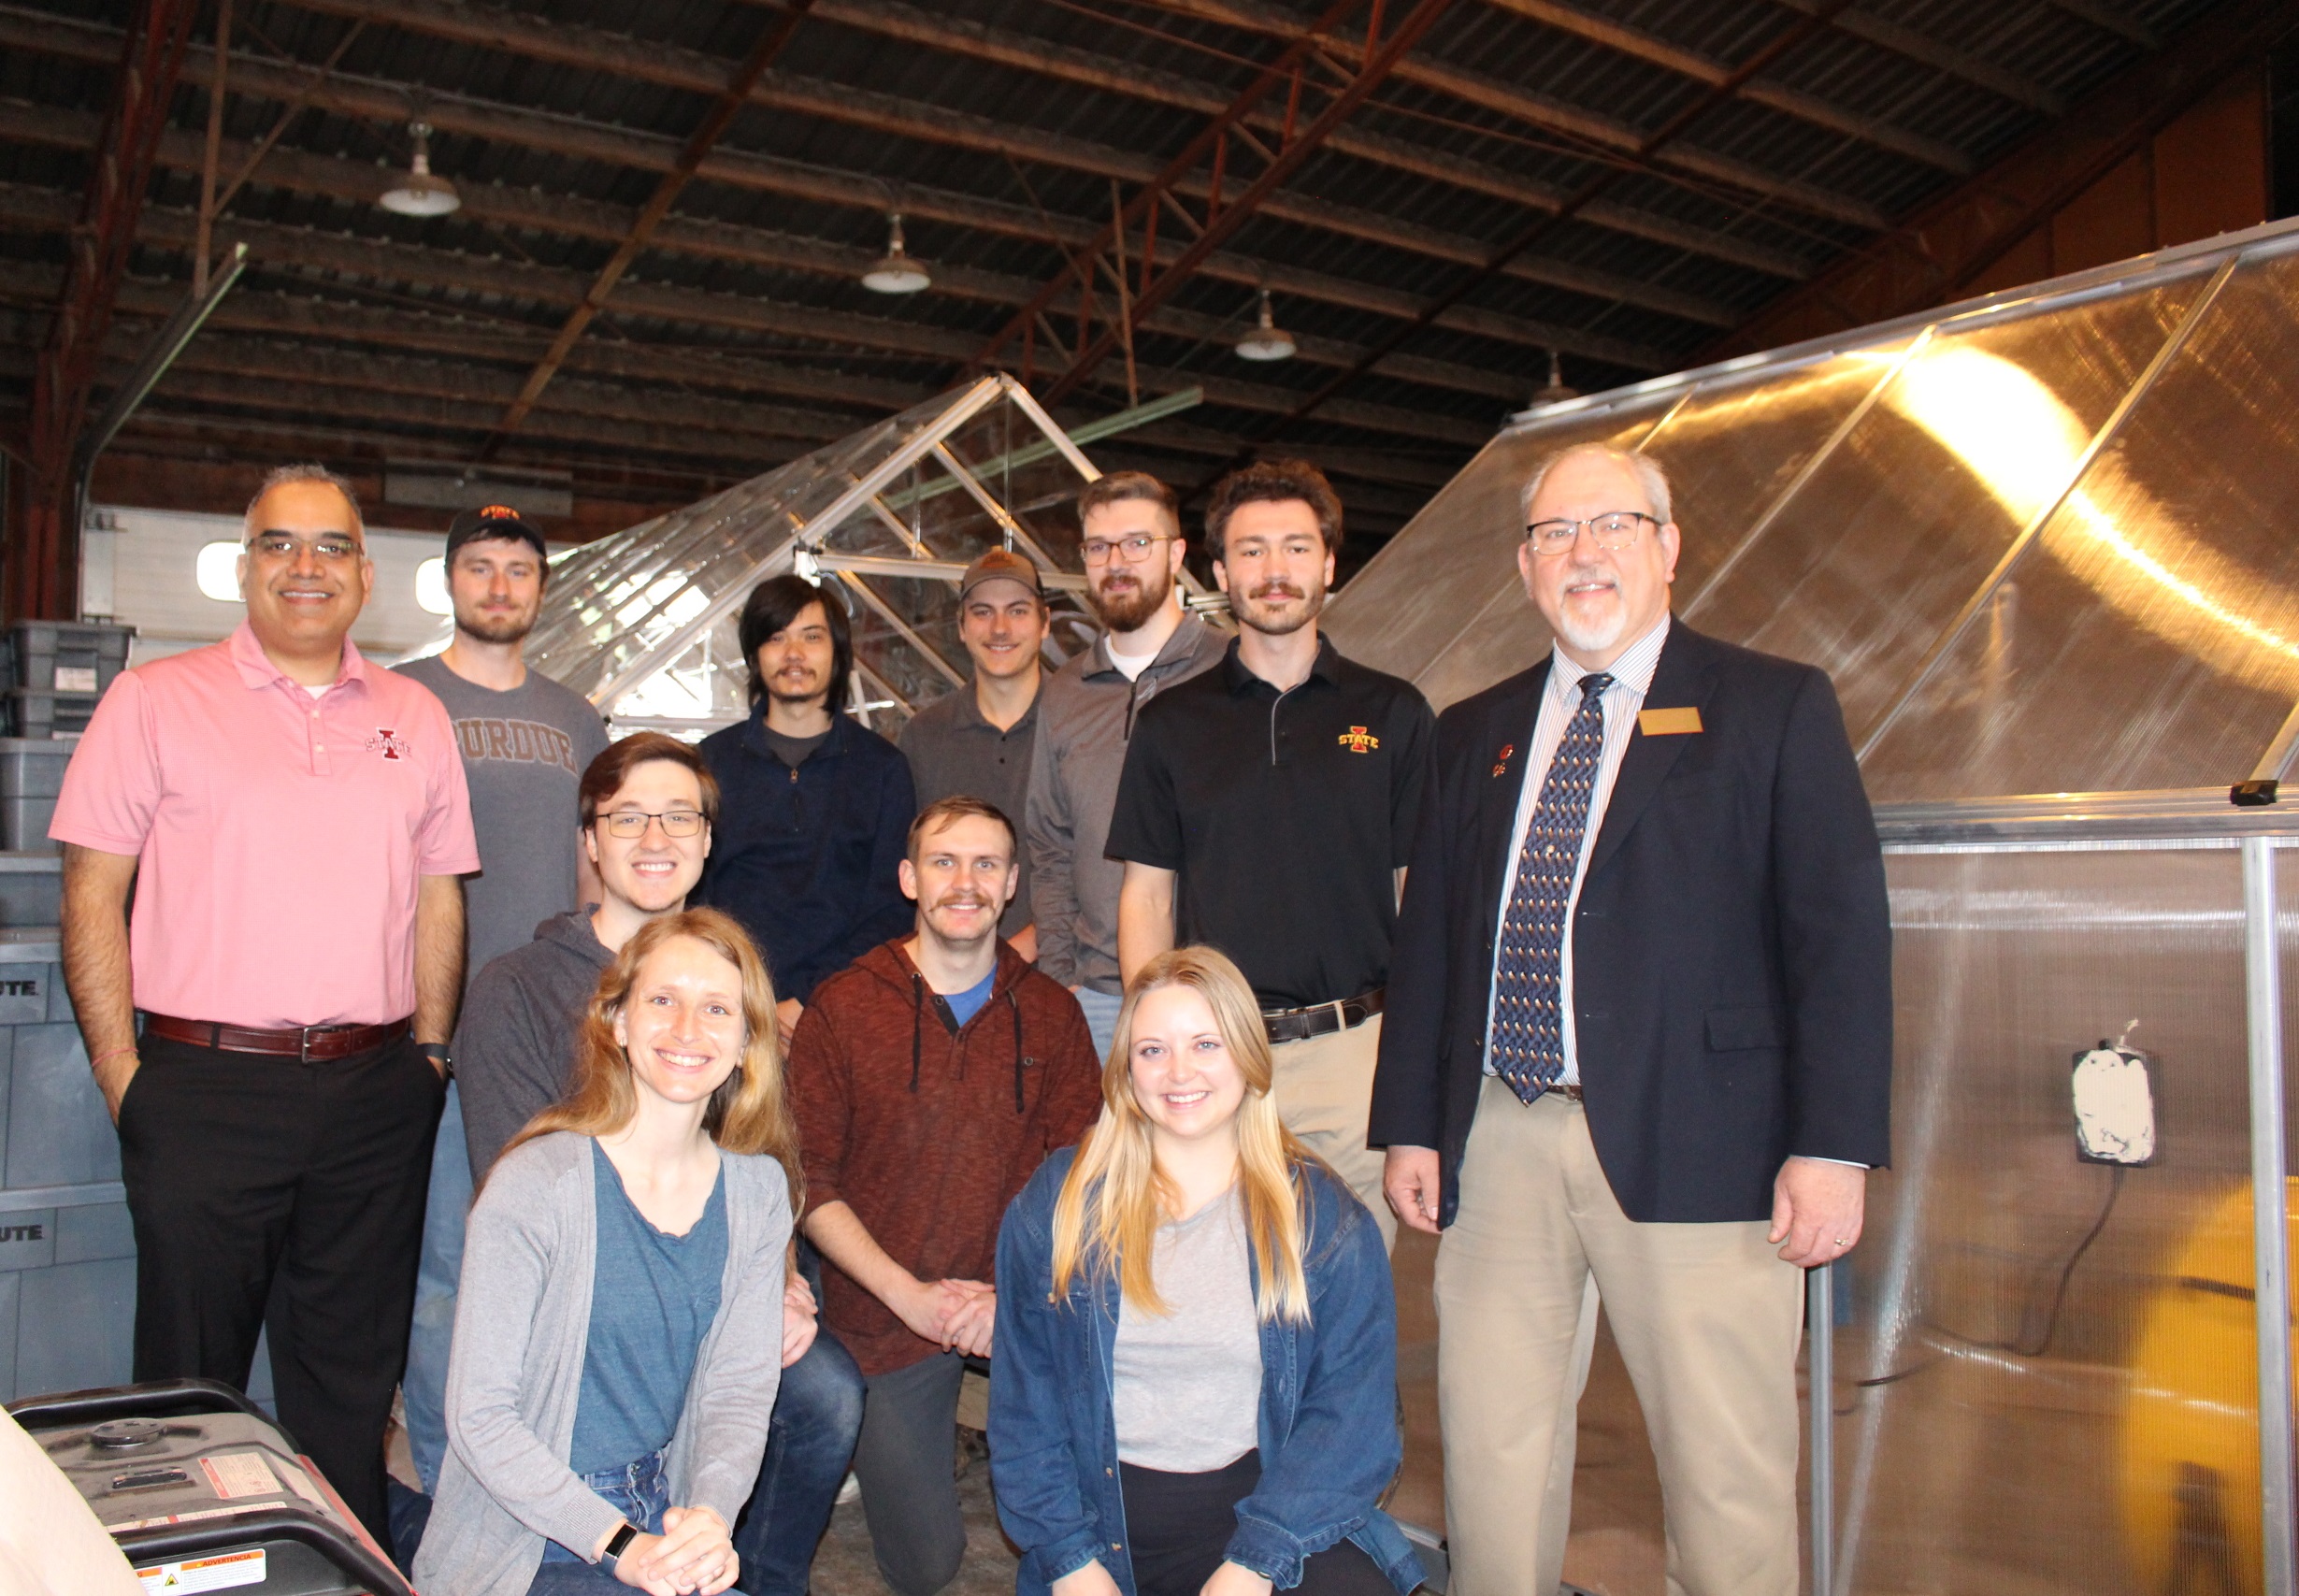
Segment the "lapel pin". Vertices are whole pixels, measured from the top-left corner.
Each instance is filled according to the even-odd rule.
[[[1515,751],[1513,744],[1504,744],[1497,755],[1497,762],[1494,766],[1491,772],[1492,777],[1498,778],[1504,774],[1508,759],[1512,757]]]

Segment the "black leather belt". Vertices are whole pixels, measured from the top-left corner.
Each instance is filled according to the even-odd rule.
[[[382,1025],[341,1025],[274,1029],[247,1028],[153,1014],[147,1014],[144,1032],[201,1047],[295,1059],[300,1063],[332,1061],[385,1045],[408,1034],[411,1021],[404,1019]]]
[[[1276,1045],[1349,1029],[1382,1013],[1385,1005],[1385,988],[1376,988],[1357,997],[1316,1005],[1279,1011],[1265,1011],[1263,1016],[1270,1042]]]

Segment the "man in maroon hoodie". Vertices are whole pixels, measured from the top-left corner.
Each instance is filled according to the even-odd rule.
[[[953,1476],[956,1404],[966,1357],[991,1354],[997,1305],[992,1285],[997,1233],[1003,1212],[1049,1153],[1074,1143],[1099,1110],[1099,1065],[1082,1010],[1064,985],[1037,971],[996,934],[1019,876],[1013,827],[997,808],[975,798],[951,797],[926,807],[912,827],[899,884],[917,905],[914,934],[881,945],[816,987],[795,1033],[787,1071],[807,1181],[805,1231],[826,1259],[823,1315],[866,1375],[865,1416],[854,1463],[881,1575],[898,1596],[932,1596],[956,1574],[967,1543]]]

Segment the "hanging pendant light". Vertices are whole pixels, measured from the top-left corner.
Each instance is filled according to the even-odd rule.
[[[1235,352],[1242,358],[1260,362],[1272,362],[1292,358],[1298,351],[1291,336],[1274,326],[1269,290],[1264,287],[1260,290],[1257,324],[1236,343]]]
[[[931,285],[931,276],[923,266],[906,254],[900,216],[898,212],[890,215],[890,230],[887,254],[862,275],[861,284],[873,292],[890,295],[907,295],[923,291]]]
[[[1567,384],[1562,378],[1559,352],[1552,348],[1548,352],[1548,372],[1546,383],[1531,399],[1530,408],[1540,408],[1561,403],[1581,396],[1580,391]]]
[[[421,120],[410,123],[414,149],[410,173],[379,197],[380,206],[397,214],[419,217],[429,217],[449,214],[460,208],[462,202],[453,183],[431,172],[428,154],[428,140],[432,128]]]

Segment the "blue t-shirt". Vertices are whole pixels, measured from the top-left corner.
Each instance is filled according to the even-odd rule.
[[[668,1444],[680,1417],[699,1347],[719,1309],[729,1244],[723,1165],[700,1219],[683,1236],[668,1235],[650,1223],[632,1202],[613,1164],[594,1141],[597,1243],[591,1312],[568,1467],[578,1474],[596,1474],[647,1457]]]
[[[979,983],[962,992],[941,995],[961,1028],[966,1025],[987,1002],[991,997],[997,972],[994,965],[990,972]]]

